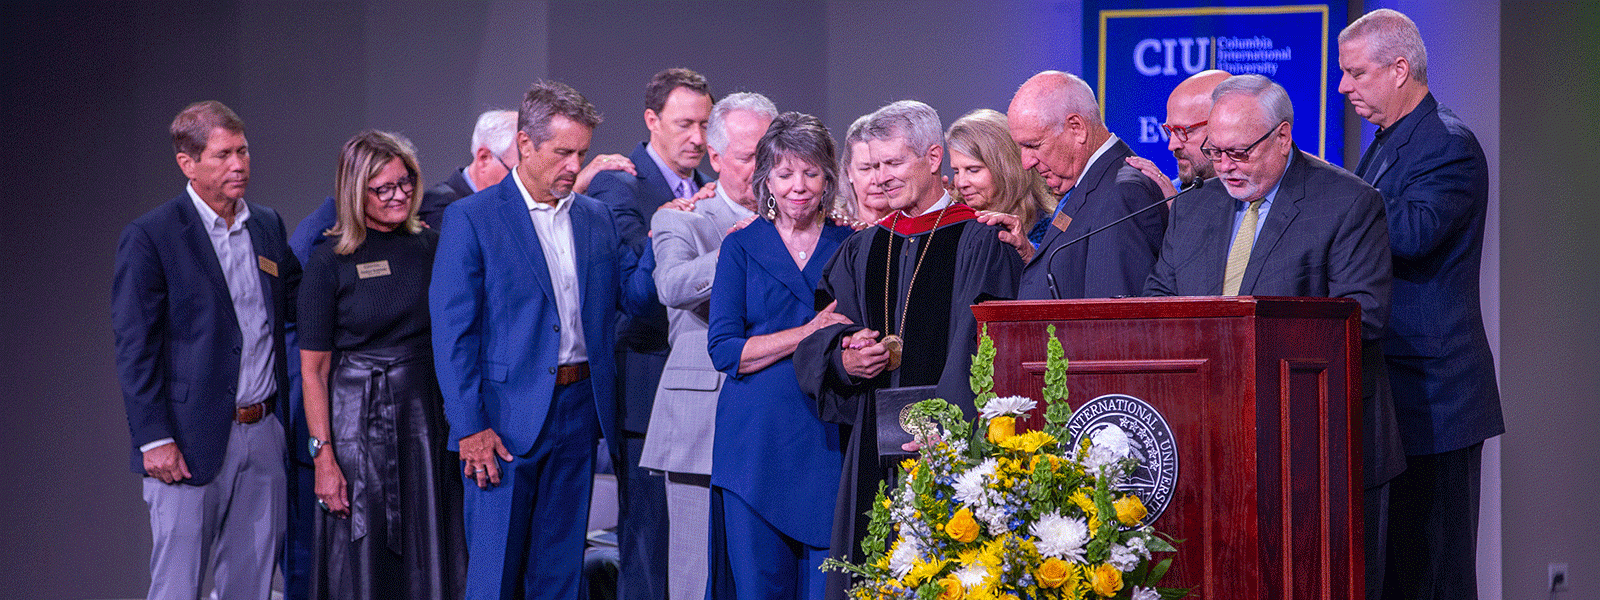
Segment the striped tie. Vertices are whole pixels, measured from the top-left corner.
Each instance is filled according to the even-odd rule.
[[[1228,296],[1238,295],[1242,282],[1242,278],[1248,264],[1253,245],[1259,214],[1259,208],[1265,199],[1259,199],[1251,202],[1241,221],[1231,247],[1227,260],[1223,285],[1223,295]]]

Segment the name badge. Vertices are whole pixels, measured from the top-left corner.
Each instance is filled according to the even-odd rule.
[[[381,260],[372,262],[362,263],[356,265],[357,272],[359,279],[365,279],[391,275],[390,267],[387,260]]]
[[[263,256],[258,255],[258,265],[261,270],[274,277],[278,277],[279,273],[277,263]]]
[[[1059,230],[1064,232],[1070,225],[1073,218],[1063,213],[1056,215],[1052,222],[1052,225]]]

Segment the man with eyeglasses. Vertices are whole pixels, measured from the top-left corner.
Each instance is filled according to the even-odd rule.
[[[1354,171],[1386,196],[1395,276],[1392,312],[1385,347],[1408,469],[1394,481],[1388,521],[1390,529],[1388,571],[1404,575],[1385,580],[1384,598],[1477,598],[1476,551],[1483,441],[1505,432],[1495,372],[1479,304],[1479,274],[1488,198],[1488,167],[1482,147],[1463,121],[1430,94],[1427,75],[1427,53],[1416,24],[1402,13],[1380,8],[1355,21],[1339,35],[1340,90],[1359,115],[1380,128]]]
[[[1285,89],[1261,75],[1241,75],[1222,81],[1213,92],[1207,135],[1200,148],[1219,176],[1175,205],[1172,224],[1144,295],[1270,296],[1351,298],[1360,302],[1362,319],[1363,459],[1367,573],[1381,573],[1383,540],[1382,511],[1389,481],[1405,467],[1381,345],[1389,312],[1392,269],[1389,235],[1382,194],[1353,175],[1297,148],[1292,139],[1293,109]],[[1368,578],[1368,598],[1375,598],[1374,580]]]
[[[1228,72],[1217,70],[1206,70],[1191,76],[1179,84],[1171,93],[1167,102],[1167,122],[1161,126],[1168,136],[1168,149],[1177,161],[1178,183],[1186,188],[1195,182],[1217,176],[1211,163],[1200,151],[1201,143],[1206,136],[1209,112],[1212,104],[1211,95],[1217,84],[1231,76]],[[1126,158],[1127,163],[1139,169],[1159,185],[1164,196],[1171,196],[1177,193],[1177,188],[1151,160],[1141,157],[1134,156]]]

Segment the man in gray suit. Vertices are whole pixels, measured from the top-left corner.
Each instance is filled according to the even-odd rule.
[[[692,211],[662,210],[655,212],[651,222],[657,294],[668,311],[670,350],[652,410],[640,462],[642,467],[665,472],[670,539],[668,589],[669,600],[703,599],[706,588],[710,472],[716,405],[724,375],[713,367],[707,349],[708,304],[722,237],[756,219],[757,202],[751,187],[757,143],[778,112],[770,100],[757,93],[735,93],[716,103],[711,112],[706,136],[711,166],[719,175],[714,196],[698,201]]]
[[[1297,149],[1292,140],[1293,110],[1285,89],[1261,75],[1241,75],[1222,81],[1213,92],[1208,136],[1200,148],[1219,176],[1174,204],[1172,223],[1144,295],[1240,295],[1351,298],[1361,304],[1363,351],[1363,460],[1368,598],[1376,598],[1374,585],[1382,572],[1382,509],[1387,497],[1387,483],[1405,467],[1381,345],[1389,313],[1392,273],[1389,233],[1382,194],[1353,175]]]

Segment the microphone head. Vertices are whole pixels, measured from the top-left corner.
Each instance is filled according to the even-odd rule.
[[[1190,191],[1194,190],[1199,189],[1203,186],[1204,179],[1199,177],[1195,177],[1182,191]]]

